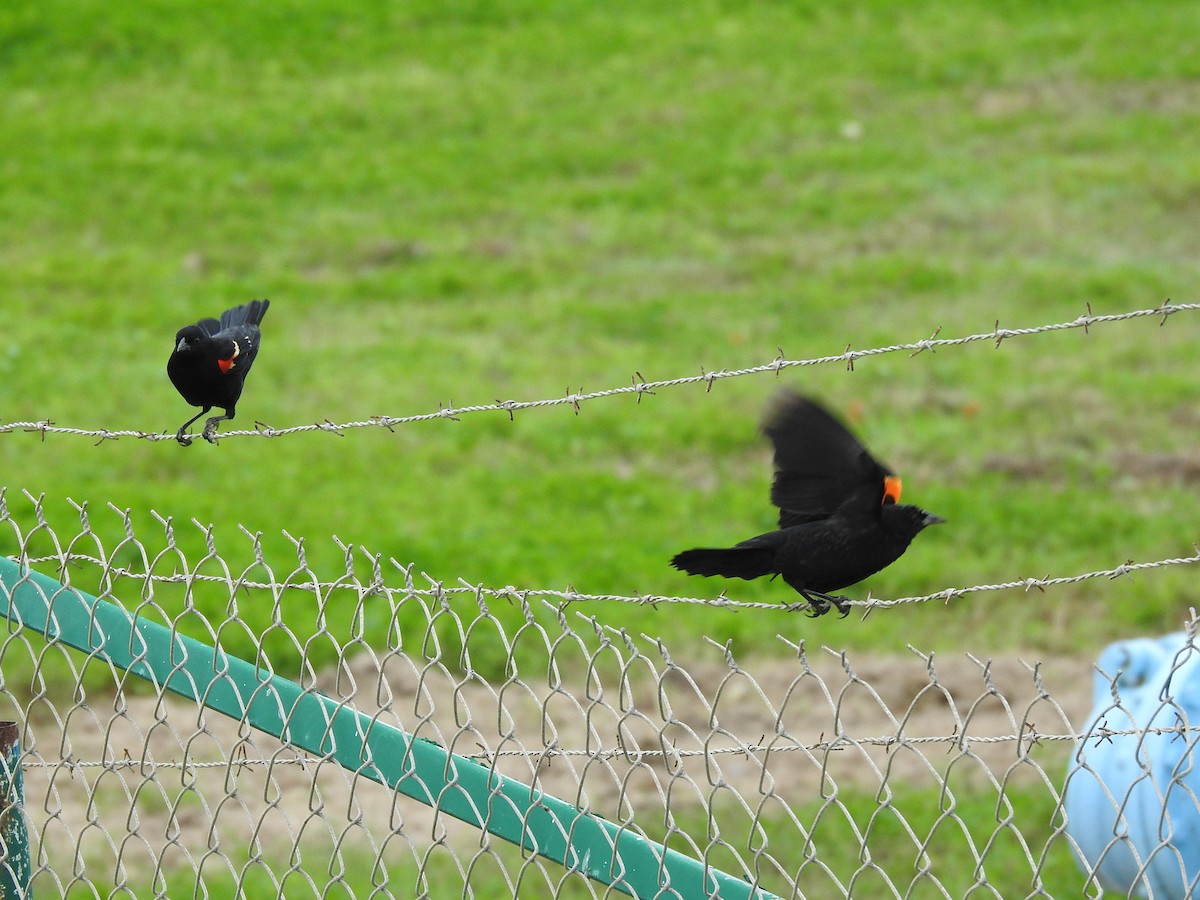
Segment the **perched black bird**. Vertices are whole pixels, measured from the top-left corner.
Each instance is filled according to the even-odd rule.
[[[192,437],[184,433],[188,427],[215,406],[225,409],[225,415],[208,418],[201,435],[207,440],[215,444],[216,423],[222,420],[234,418],[236,404],[242,392],[244,382],[255,360],[261,341],[259,325],[269,306],[269,300],[253,301],[224,311],[219,321],[209,317],[179,330],[176,335],[176,344],[167,364],[167,372],[176,389],[190,405],[202,407],[201,412],[180,426],[175,439],[185,446],[191,443]]]
[[[693,575],[753,578],[778,575],[807,600],[813,617],[828,612],[832,603],[845,616],[850,611],[846,598],[827,593],[854,584],[899,559],[922,528],[945,520],[912,505],[899,505],[900,479],[873,457],[837,419],[815,402],[793,393],[784,393],[769,412],[762,429],[773,443],[775,472],[770,501],[780,509],[779,529],[747,540],[727,549],[691,549],[678,554],[671,561],[674,567]]]

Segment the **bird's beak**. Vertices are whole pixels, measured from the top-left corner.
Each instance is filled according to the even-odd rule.
[[[923,522],[923,526],[945,523],[947,519],[931,513],[926,513]]]
[[[188,349],[188,346],[186,338],[180,338],[176,348],[176,352],[183,352]]]

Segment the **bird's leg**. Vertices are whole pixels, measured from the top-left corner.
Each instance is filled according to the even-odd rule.
[[[205,406],[198,414],[180,426],[176,435],[176,439],[182,446],[189,446],[194,438],[185,434],[186,429],[200,418],[210,411],[211,406]]]
[[[831,606],[836,607],[841,614],[841,618],[845,618],[849,613],[851,608],[848,598],[841,596],[828,594],[810,589],[797,589],[809,601],[812,611],[809,617],[816,617],[824,614],[830,610]]]
[[[211,417],[207,419],[202,433],[202,437],[209,442],[215,444],[217,443],[216,432],[216,424],[220,421],[233,419],[234,415],[232,409],[226,409],[226,415]]]
[[[807,587],[800,578],[795,575],[789,576],[785,574],[783,580],[796,591],[808,602],[809,616],[815,618],[828,612],[832,606],[837,608],[843,618],[849,614],[850,608],[848,598],[841,596],[829,594]]]

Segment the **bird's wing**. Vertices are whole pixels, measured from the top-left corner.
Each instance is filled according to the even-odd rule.
[[[816,402],[787,391],[780,396],[769,411],[762,429],[774,446],[775,475],[771,490],[771,502],[780,509],[779,527],[784,528],[829,517],[839,508],[875,512],[887,501],[899,500],[899,481],[888,468],[875,460],[842,423]]]
[[[204,332],[210,336],[218,334],[221,329],[221,324],[217,319],[211,318],[205,318],[200,320],[197,324]]]
[[[218,341],[230,340],[235,344],[234,354],[228,361],[232,363],[228,371],[234,369],[241,371],[243,375],[249,370],[255,359],[261,343],[261,332],[257,325],[242,324],[223,329],[213,338]]]

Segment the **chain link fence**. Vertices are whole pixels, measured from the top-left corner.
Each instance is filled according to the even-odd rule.
[[[784,637],[748,657],[712,640],[700,645],[609,627],[586,613],[601,604],[655,604],[674,617],[697,605],[781,618],[781,633],[804,607],[713,598],[604,595],[439,583],[403,564],[339,543],[345,566],[332,572],[310,564],[303,539],[267,548],[261,535],[137,517],[117,508],[52,515],[40,496],[8,497],[0,488],[0,721],[0,794],[0,894],[85,897],[644,897],[649,898],[1190,896],[1200,875],[1200,777],[1193,762],[1200,714],[1195,614],[1180,635],[1113,644],[1090,671],[1081,661],[931,656],[915,646],[907,657],[856,656]],[[658,381],[636,375],[628,386],[534,401],[499,401],[410,416],[225,432],[221,439],[395,426],[431,419],[563,405],[700,383],[891,353],[924,351],[1200,310],[1200,304],[1167,304],[1156,308],[969,335],[800,359]],[[1117,565],[1098,571],[948,588],[924,596],[853,601],[862,614],[989,591],[1047,590],[1092,579],[1108,593],[1129,589],[1121,575],[1200,562],[1197,555]],[[69,428],[47,421],[2,423],[0,431],[166,441],[170,434]]]
[[[0,655],[0,717],[18,722],[33,889],[38,896],[601,897],[1059,896],[1103,893],[1107,868],[1124,863],[1147,891],[1154,858],[1183,859],[1169,826],[1198,816],[1187,764],[1196,735],[1184,704],[1156,688],[1156,712],[1142,714],[1128,692],[1154,681],[1126,649],[1093,685],[1077,665],[941,657],[861,658],[789,641],[747,660],[715,642],[699,648],[604,627],[555,595],[417,584],[411,570],[345,546],[345,572],[313,572],[298,539],[291,558],[272,557],[249,533],[223,545],[210,527],[136,526],[127,511],[50,522],[42,499],[28,496],[0,509],[0,535],[12,559],[0,573],[7,626]],[[1133,777],[1079,815],[1095,827],[1083,839],[1068,820],[1063,784],[1114,785],[1095,755],[1114,752],[1132,739]],[[1148,850],[1122,822],[1150,784],[1152,797],[1175,791]],[[1176,756],[1164,772],[1146,735],[1158,735]],[[1189,631],[1169,661],[1177,672],[1193,649]],[[386,645],[365,641],[365,628],[386,623]],[[250,627],[249,609],[270,624]]]

